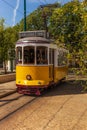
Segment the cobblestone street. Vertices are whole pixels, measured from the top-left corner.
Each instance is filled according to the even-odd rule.
[[[16,112],[12,115],[8,117],[0,123],[0,129],[3,130],[87,130],[87,93],[83,93],[82,90],[81,86],[77,85],[73,85],[66,83],[62,83],[64,84],[59,84],[56,88],[49,90],[42,96],[37,99],[30,104],[28,104],[24,107]]]

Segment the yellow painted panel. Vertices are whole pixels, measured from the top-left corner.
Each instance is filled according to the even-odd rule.
[[[65,67],[57,67],[55,68],[54,77],[54,81],[56,82],[64,78],[64,76],[65,78],[68,72],[68,67],[64,66]]]
[[[52,66],[16,66],[16,84],[27,85],[48,85],[50,81],[53,81],[53,70]],[[68,67],[55,67],[54,70],[54,82],[57,82],[62,79],[67,75]],[[27,75],[31,75],[32,79],[33,80],[27,80],[26,77]]]
[[[46,82],[47,83],[49,83],[49,67],[47,66],[16,66],[16,82],[17,84],[19,80],[20,81],[26,80],[26,75],[31,75],[33,81],[34,80],[42,80]]]

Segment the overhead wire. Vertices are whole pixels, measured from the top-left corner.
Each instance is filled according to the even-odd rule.
[[[2,0],[2,2],[3,2],[7,5],[14,10],[16,8],[14,6],[5,0]],[[19,10],[18,8],[17,11],[17,12],[21,14],[23,17],[24,13]],[[8,24],[5,20],[5,25],[10,26],[10,24]]]
[[[1,0],[13,9],[15,9],[15,7],[11,4],[5,0]],[[23,14],[19,9],[18,11],[22,16]]]
[[[45,0],[43,1],[47,4],[49,3]]]
[[[46,4],[45,3],[44,4],[42,0],[38,0],[39,4],[40,2],[39,6]],[[26,12],[28,15],[30,11],[27,10]]]
[[[38,1],[42,4],[45,4],[40,0]]]
[[[13,9],[15,9],[15,7],[11,4],[5,0],[0,0],[1,1],[3,2]],[[39,1],[42,5],[46,3],[47,4],[48,4],[47,0],[43,0],[45,1],[43,2],[40,0]],[[18,10],[18,14],[19,13],[23,16],[25,14],[18,9],[17,12]],[[29,13],[27,10],[26,13]],[[62,0],[58,0],[56,1],[60,1]],[[8,22],[7,25],[9,25]],[[5,21],[5,23],[6,23],[6,22]]]

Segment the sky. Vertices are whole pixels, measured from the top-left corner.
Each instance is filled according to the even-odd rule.
[[[0,19],[4,18],[5,20],[5,25],[8,26],[14,26],[21,21],[22,18],[23,20],[24,16],[24,0],[0,0]],[[68,2],[72,0],[26,0],[26,15],[30,14],[32,12],[36,9],[41,5],[50,4],[57,2],[61,3],[63,4]]]

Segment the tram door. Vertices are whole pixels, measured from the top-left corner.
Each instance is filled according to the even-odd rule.
[[[49,49],[49,78],[53,79],[54,82],[54,72],[55,60],[55,50],[53,49]]]

